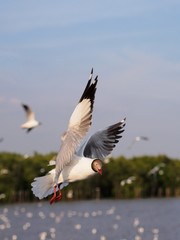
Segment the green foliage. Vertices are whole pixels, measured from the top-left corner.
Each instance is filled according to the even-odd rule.
[[[148,156],[134,157],[130,159],[126,159],[125,157],[121,156],[115,159],[114,158],[110,158],[108,163],[104,164],[103,169],[103,175],[101,176],[97,174],[93,177],[82,181],[73,183],[63,189],[63,195],[65,200],[68,191],[72,190],[73,194],[73,199],[108,198],[128,198],[147,197],[170,196],[180,196],[180,161],[177,159],[171,159],[163,155],[157,156]],[[44,155],[35,152],[33,156],[25,157],[16,153],[0,152],[0,202],[28,201],[35,200],[31,190],[31,183],[35,177],[45,175],[52,167],[48,166],[49,161],[57,154],[51,153]]]

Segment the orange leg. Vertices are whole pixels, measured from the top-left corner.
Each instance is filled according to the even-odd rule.
[[[57,186],[54,186],[54,193],[51,199],[50,200],[50,204],[51,204],[57,201],[60,201],[62,197],[62,194],[60,188],[60,184],[58,184],[58,192],[60,194],[56,195],[56,188]]]
[[[62,198],[62,193],[60,189],[60,183],[58,186],[58,193],[59,193],[56,197],[55,201],[60,201]]]
[[[54,193],[51,199],[50,198],[50,203],[51,205],[54,201],[55,203],[56,195],[56,186],[54,186]]]

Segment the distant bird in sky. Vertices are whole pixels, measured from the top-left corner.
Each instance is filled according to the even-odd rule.
[[[41,199],[46,197],[54,192],[53,196],[50,200],[50,205],[54,202],[59,201],[62,197],[61,189],[66,186],[71,182],[84,179],[96,173],[102,174],[102,160],[104,160],[107,155],[111,153],[116,144],[122,136],[120,135],[124,130],[125,123],[125,119],[115,124],[110,126],[103,130],[99,131],[94,134],[82,144],[81,142],[90,128],[92,121],[92,114],[94,103],[96,90],[96,86],[98,81],[98,76],[92,81],[93,73],[92,69],[91,74],[85,89],[77,105],[70,118],[67,130],[62,136],[62,141],[60,149],[55,161],[55,168],[50,171],[47,175],[40,177],[35,178],[32,184],[32,190],[36,197]]]
[[[21,128],[26,129],[27,131],[27,133],[31,131],[34,128],[42,124],[40,123],[42,122],[40,122],[35,119],[35,115],[34,113],[28,105],[21,103],[23,104],[21,104],[25,112],[27,121],[23,124],[22,123]]]
[[[136,142],[143,141],[147,141],[150,139],[148,137],[144,136],[136,136],[133,140],[131,144],[128,148],[129,149],[131,149]]]
[[[4,140],[4,138],[2,136],[0,139],[0,142],[3,142]]]
[[[149,138],[145,136],[136,136],[134,140],[137,141],[145,140],[145,141],[149,140]]]

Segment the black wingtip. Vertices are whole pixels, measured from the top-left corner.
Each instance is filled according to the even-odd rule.
[[[122,137],[122,135],[121,135],[125,130],[124,128],[126,124],[125,122],[126,118],[125,118],[119,122],[115,124],[110,126],[109,128],[108,126],[108,131],[109,137],[111,136],[113,140],[113,137],[115,141],[116,140]]]
[[[24,103],[21,103],[22,106],[24,107],[24,106],[28,107],[28,105]]]
[[[98,75],[97,75],[94,80],[95,82],[98,81]]]
[[[34,128],[28,128],[26,132],[27,134]]]
[[[80,102],[84,99],[91,99],[92,103],[93,103],[95,97],[96,87],[98,81],[98,77],[97,75],[93,82],[91,82],[92,78],[92,74],[91,73],[91,78],[89,79],[84,91],[79,101]],[[93,68],[91,71],[92,73]]]
[[[27,111],[29,108],[29,106],[27,104],[21,103],[21,105],[23,108],[23,109]]]
[[[126,116],[123,120],[122,119],[120,123],[123,124],[124,127],[126,124]]]
[[[89,82],[91,82],[93,75],[93,69],[92,67],[89,78]]]

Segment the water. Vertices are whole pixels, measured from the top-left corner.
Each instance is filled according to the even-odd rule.
[[[0,208],[0,240],[84,240],[180,240],[180,199],[170,199],[122,200],[81,201],[75,202],[59,202],[50,206],[48,202],[29,203],[25,204],[1,205]]]

